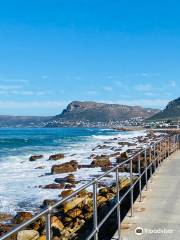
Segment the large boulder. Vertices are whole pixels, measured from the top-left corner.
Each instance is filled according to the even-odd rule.
[[[60,153],[52,155],[49,157],[49,160],[58,160],[64,158],[64,154]]]
[[[111,164],[109,157],[110,156],[104,155],[100,155],[102,156],[97,156],[93,158],[95,159],[91,162],[91,166],[96,167],[101,167],[110,166]]]
[[[75,172],[77,170],[78,166],[78,165],[77,161],[73,160],[72,161],[61,164],[55,165],[52,166],[51,171],[52,174],[58,174],[62,173]]]
[[[43,158],[43,155],[32,155],[31,157],[30,155],[29,161],[35,161],[39,159]]]
[[[32,218],[34,216],[29,212],[18,212],[12,220],[13,223],[18,224],[19,224],[28,220]]]
[[[127,152],[123,152],[119,155],[121,156],[116,157],[116,162],[119,163],[120,163],[128,159],[128,157],[129,157]]]
[[[38,231],[34,230],[21,230],[23,231],[19,231],[17,235],[17,240],[37,240],[39,238],[39,234]]]

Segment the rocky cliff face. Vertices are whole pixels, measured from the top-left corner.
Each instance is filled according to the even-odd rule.
[[[168,103],[168,104],[165,109],[156,114],[148,119],[149,120],[167,120],[167,119],[171,120],[175,120],[180,119],[180,97],[176,99]]]
[[[103,122],[101,123],[121,121],[130,119],[135,118],[147,118],[157,113],[159,110],[156,109],[144,108],[137,106],[130,106],[115,104],[98,103],[94,102],[88,102],[72,101],[67,107],[61,114],[54,117],[53,120],[55,125],[58,126],[58,122],[60,123],[70,121],[92,122],[94,123]],[[49,125],[53,126],[53,122]]]

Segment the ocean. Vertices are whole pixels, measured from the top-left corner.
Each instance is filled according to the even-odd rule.
[[[69,161],[70,160],[76,160],[81,164],[88,164],[92,161],[89,157],[92,153],[92,149],[98,145],[115,137],[126,138],[131,138],[145,133],[141,132],[120,132],[115,130],[107,129],[55,128],[46,129],[48,128],[36,129],[0,129],[0,212],[8,212],[14,214],[18,211],[36,211],[43,201],[45,199],[57,199],[60,192],[60,190],[54,189],[43,189],[38,186],[53,183],[55,177],[64,177],[69,174],[50,175],[52,165]],[[102,173],[99,168],[93,169],[85,169],[83,168],[74,173],[75,176],[80,182],[77,187],[91,180],[94,174],[98,174]],[[56,161],[48,161],[49,156],[56,153],[64,153],[66,158]],[[43,153],[43,158],[31,163],[29,160],[29,156]],[[103,154],[113,152],[109,149],[98,149],[95,154]],[[39,167],[44,167],[41,169],[37,168]]]

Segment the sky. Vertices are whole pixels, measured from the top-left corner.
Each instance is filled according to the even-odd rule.
[[[180,79],[180,2],[173,0],[154,0],[148,1],[138,0],[28,0],[0,0],[0,114],[21,115],[37,115],[50,116],[58,114],[65,108],[68,103],[74,100],[125,104],[130,105],[140,105],[145,107],[162,108],[172,99],[179,97]]]

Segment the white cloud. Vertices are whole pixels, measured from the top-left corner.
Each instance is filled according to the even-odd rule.
[[[106,91],[111,92],[113,90],[112,87],[108,86],[104,86],[103,89]]]
[[[48,79],[48,76],[46,75],[42,75],[41,78],[44,79]]]
[[[13,83],[27,83],[30,81],[26,79],[6,79],[4,80],[0,80],[0,82]]]
[[[177,83],[176,85],[176,81],[170,81],[169,83],[170,87],[174,87],[172,88],[176,87]]]
[[[33,108],[40,109],[53,108],[58,109],[60,107],[66,107],[69,102],[65,101],[22,101],[24,102],[18,101],[0,101],[0,108],[5,109],[13,109],[11,108],[20,109],[24,109]]]
[[[138,84],[140,85],[137,85],[133,88],[137,91],[144,92],[152,91],[153,89],[153,87],[149,84]]]
[[[90,91],[85,92],[85,94],[90,95],[97,95],[97,91],[93,90],[88,90]]]
[[[21,85],[0,85],[0,90],[9,91],[10,90],[14,90],[21,89],[24,87]]]

